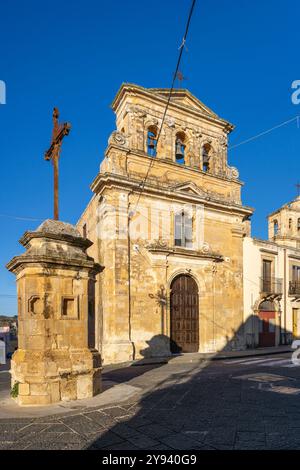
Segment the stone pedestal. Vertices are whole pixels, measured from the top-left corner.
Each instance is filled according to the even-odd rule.
[[[26,249],[25,253],[12,259],[6,267],[16,275],[18,298],[18,350],[14,353],[11,365],[13,395],[20,405],[43,405],[61,401],[92,397],[101,391],[101,357],[94,347],[92,326],[94,321],[94,308],[93,287],[95,275],[104,269],[86,254],[86,249],[93,243],[83,238],[74,226],[59,221],[47,220],[35,231],[25,233],[20,242]]]

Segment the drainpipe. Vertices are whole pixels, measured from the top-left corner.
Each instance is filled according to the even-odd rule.
[[[170,291],[168,288],[168,261],[169,253],[167,253],[166,256],[165,275],[166,296],[166,299],[164,315],[164,327],[162,333],[163,335],[170,336],[170,330],[168,320],[168,316],[170,301]]]
[[[128,263],[127,267],[128,283],[128,337],[133,349],[133,358],[131,359],[135,360],[135,350],[134,343],[132,342],[132,338],[131,315],[131,250],[130,227],[130,222],[131,218],[130,213],[130,195],[132,194],[132,190],[128,193],[127,214],[127,243]]]
[[[214,259],[212,268],[213,280],[213,344],[214,352],[216,352],[215,332],[215,278],[217,270],[216,262]]]

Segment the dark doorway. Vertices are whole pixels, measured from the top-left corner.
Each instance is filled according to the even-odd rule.
[[[275,346],[276,317],[276,312],[273,303],[274,302],[266,301],[260,305],[259,314],[259,347],[268,347]]]
[[[171,287],[170,308],[171,352],[175,353],[182,352],[197,352],[199,348],[199,298],[197,285],[194,279],[188,275],[180,275],[172,281]]]

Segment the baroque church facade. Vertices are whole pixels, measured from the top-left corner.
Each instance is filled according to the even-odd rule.
[[[122,84],[112,104],[116,117],[116,130],[112,132],[99,171],[91,185],[93,196],[78,222],[78,230],[94,243],[87,251],[105,269],[97,275],[95,286],[95,327],[96,345],[105,363],[113,363],[179,352],[213,352],[225,349],[242,349],[246,347],[244,334],[243,243],[245,236],[250,235],[250,218],[254,210],[243,205],[241,199],[242,183],[237,169],[228,165],[227,158],[228,135],[233,129],[233,125],[221,118],[185,89],[173,90],[165,120],[164,115],[169,93],[169,89],[145,88],[131,84]]]

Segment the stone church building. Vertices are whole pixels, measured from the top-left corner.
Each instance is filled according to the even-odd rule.
[[[166,116],[161,127],[170,89],[147,88],[131,84],[122,84],[112,104],[112,108],[116,115],[116,129],[112,133],[99,171],[91,185],[93,196],[77,224],[82,235],[94,243],[87,251],[105,269],[97,275],[95,286],[95,325],[96,343],[105,364],[176,352],[212,352],[223,349],[239,349],[245,347],[243,329],[244,316],[243,297],[243,237],[249,233],[249,220],[253,210],[243,205],[241,199],[242,183],[237,169],[227,164],[227,139],[234,126],[221,118],[185,89],[174,89]]]

